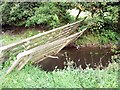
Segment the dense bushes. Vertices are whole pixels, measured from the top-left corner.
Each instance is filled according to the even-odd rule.
[[[25,2],[27,3],[20,2],[22,3],[12,2],[5,2],[7,3],[2,3],[2,5],[0,6],[2,14],[2,23],[3,25],[7,24],[12,25],[20,26],[25,24],[27,19],[33,15],[34,15],[33,7],[37,7],[38,4],[34,3],[29,3]]]
[[[66,3],[62,4],[56,2],[54,3],[46,2],[42,3],[38,2],[4,2],[0,5],[0,9],[2,13],[2,25],[6,25],[6,24],[10,25],[21,26],[27,26],[25,27],[32,26],[41,24],[43,25],[47,25],[53,28],[57,26],[58,24],[59,26],[61,21],[63,23],[70,20],[71,19],[69,13],[66,12],[66,9],[70,8],[70,4]],[[62,6],[64,7],[61,7]]]
[[[38,25],[40,24],[49,26],[52,28],[54,28],[60,25],[60,24],[64,24],[69,23],[73,21],[75,21],[74,18],[71,17],[67,11],[69,9],[77,8],[79,10],[79,14],[77,15],[76,20],[77,20],[79,15],[81,11],[88,11],[92,14],[91,15],[87,21],[86,20],[87,27],[91,27],[89,28],[94,31],[98,31],[102,32],[106,30],[114,30],[114,32],[117,28],[117,26],[119,14],[118,12],[119,10],[118,4],[115,3],[117,2],[91,2],[87,3],[85,2],[73,3],[53,2],[50,3],[46,2],[43,3],[39,2],[2,2],[0,6],[0,10],[2,13],[2,25],[6,25],[6,24],[10,25],[21,26],[26,26],[26,27]]]
[[[50,3],[45,3],[41,4],[38,8],[34,8],[35,12],[34,15],[27,19],[26,23],[26,27],[27,26],[38,24],[42,24],[40,23],[45,24],[52,26],[53,27],[60,24],[60,22],[58,16],[57,16],[59,12],[59,9],[54,5],[56,4]]]
[[[101,2],[92,2],[90,3],[82,3],[78,4],[83,8],[84,8],[84,11],[87,11],[91,12],[91,16],[87,22],[87,23],[92,30],[97,31],[95,30],[103,31],[107,29],[108,30],[116,30],[117,28],[118,19],[119,15],[118,10],[119,12],[118,7],[117,3],[116,5],[113,5],[114,1],[113,3],[111,2],[112,3],[104,2],[99,3]]]
[[[78,7],[79,5],[82,9],[83,8],[84,11],[89,11],[91,14],[87,20],[86,21],[85,26],[88,27],[90,31],[88,31],[89,32],[91,31],[94,34],[99,36],[100,38],[99,42],[103,44],[114,42],[118,41],[119,37],[117,33],[116,32],[116,31],[119,32],[118,25],[117,27],[119,15],[119,10],[118,3],[114,2],[93,2],[87,3],[83,2],[85,3],[79,3]]]

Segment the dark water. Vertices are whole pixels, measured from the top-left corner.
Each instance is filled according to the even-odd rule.
[[[94,69],[99,67],[100,69],[104,69],[103,68],[108,66],[109,63],[111,63],[111,56],[115,54],[111,51],[111,47],[109,46],[87,46],[76,48],[77,47],[72,47],[68,46],[70,47],[66,47],[59,53],[57,54],[58,58],[48,58],[45,60],[39,63],[38,65],[40,65],[43,70],[50,71],[54,70],[56,67],[60,69],[63,69],[69,65],[70,66],[80,67],[80,66],[84,69],[88,66],[92,68],[94,68]]]

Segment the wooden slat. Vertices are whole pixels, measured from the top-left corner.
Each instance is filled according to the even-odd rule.
[[[15,60],[10,68],[8,69],[7,74],[11,72],[16,66],[18,66],[18,70],[21,70],[25,65],[25,63],[26,65],[28,61],[31,60],[34,62],[39,62],[44,59],[48,57],[44,57],[46,56],[49,55],[47,56],[51,55],[59,53],[58,52],[72,41],[74,40],[82,34],[86,29],[82,30],[84,31],[79,32],[68,37],[57,40],[48,44],[45,44],[41,46],[36,47],[27,51],[20,53],[17,55],[17,60]]]
[[[78,24],[82,21],[77,21],[77,22],[70,24],[57,28],[54,29],[49,31],[38,34],[23,40],[22,40],[19,42],[14,43],[6,46],[0,47],[0,50],[4,50],[7,49],[8,50],[14,47],[16,47],[16,45],[19,45],[30,41],[34,39],[45,35],[51,33],[62,29],[72,25]]]
[[[7,53],[10,52],[10,53],[14,53],[14,55],[17,55],[19,53],[25,51],[23,50],[28,50],[43,44],[46,43],[47,43],[57,40],[57,39],[66,37],[70,35],[79,25],[83,20],[82,21],[78,21],[74,23],[70,24],[57,28],[54,29],[49,31],[38,34],[28,38],[15,43],[13,43],[9,45],[1,47],[0,46],[0,51],[2,54],[2,58],[0,55],[0,63],[3,63],[5,61],[4,57],[7,57],[5,56],[10,57]],[[39,42],[42,41],[42,40],[44,37],[44,42]],[[47,38],[50,36],[51,36],[51,38]]]

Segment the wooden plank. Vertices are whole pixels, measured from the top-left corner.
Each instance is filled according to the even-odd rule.
[[[30,59],[31,61],[32,55],[28,56],[24,57],[26,58],[22,58],[24,59],[21,64],[18,65],[17,69],[20,70],[27,64]]]
[[[3,54],[3,57],[7,57],[6,56],[4,53],[7,53],[7,51],[11,51],[11,53],[15,53],[14,52],[17,54],[25,50],[28,50],[35,47],[41,45],[39,44],[44,44],[42,43],[41,42],[36,44],[36,45],[33,43],[36,39],[41,38],[43,36],[49,34],[47,35],[54,33],[57,33],[59,30],[60,34],[56,35],[58,34],[55,34],[55,36],[49,39],[47,42],[53,41],[62,37],[64,38],[64,37],[68,34],[64,32],[69,31],[73,31],[73,27],[75,30],[81,21],[76,21],[78,22],[75,22],[71,24],[66,25],[58,28],[56,28],[52,30],[38,34],[26,39],[20,41],[6,46],[0,47],[0,50]],[[0,63],[4,62],[6,60],[4,58],[0,57]],[[65,35],[60,35],[63,34],[63,31]],[[20,48],[15,48],[18,46]],[[69,34],[72,32],[67,33]]]
[[[70,26],[77,24],[78,24],[82,21],[78,21],[76,22],[75,22],[71,24],[66,25],[58,28],[53,29],[49,31],[38,34],[28,38],[15,43],[13,43],[9,45],[1,47],[0,46],[0,50],[4,50],[7,49],[8,50],[16,46],[17,45],[18,45],[29,42],[34,39],[45,35],[55,31],[57,31],[67,27]]]
[[[8,69],[7,74],[11,72],[17,65],[19,65],[18,68],[18,70],[21,70],[27,63],[27,62],[33,58],[34,59],[36,59],[34,62],[38,62],[46,58],[48,57],[44,57],[48,55],[49,56],[55,54],[56,54],[63,48],[73,40],[79,36],[85,31],[85,29],[82,31],[77,33],[70,36],[66,38],[60,39],[56,41],[52,42],[51,43],[40,46],[37,47],[29,50],[22,53],[19,53],[17,56],[17,60],[15,60],[10,68]],[[59,47],[55,49],[56,46],[61,46]],[[50,49],[53,48],[53,51]],[[34,56],[36,55],[39,57]],[[41,59],[41,60],[39,60],[37,59]],[[63,43],[64,41],[64,45]],[[21,64],[20,62],[21,60]]]
[[[23,58],[18,58],[17,56],[17,60],[15,60],[10,68],[6,71],[6,75],[10,73],[19,63],[22,59]]]
[[[49,58],[58,59],[60,57],[56,56],[54,56],[50,55],[45,57]]]

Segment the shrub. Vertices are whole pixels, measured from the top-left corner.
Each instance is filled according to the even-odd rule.
[[[66,20],[68,21],[72,18],[68,18],[70,17],[69,13],[67,13],[66,9],[70,8],[70,4],[68,3],[64,3],[50,2],[52,3],[44,2],[40,3],[42,2],[2,2],[0,5],[0,11],[2,14],[2,25],[6,25],[6,24],[10,25],[21,26],[25,26],[27,27],[41,24],[43,25],[47,25],[51,27],[51,28],[55,28],[56,27],[62,23],[66,22]],[[61,7],[62,6],[64,7]]]
[[[59,13],[59,9],[52,3],[43,3],[43,4],[38,7],[39,8],[33,8],[35,9],[35,13],[31,18],[30,16],[26,22],[26,26],[34,25],[39,24],[44,24],[49,25],[53,27],[55,27],[60,24],[59,17],[58,19],[57,13]]]

